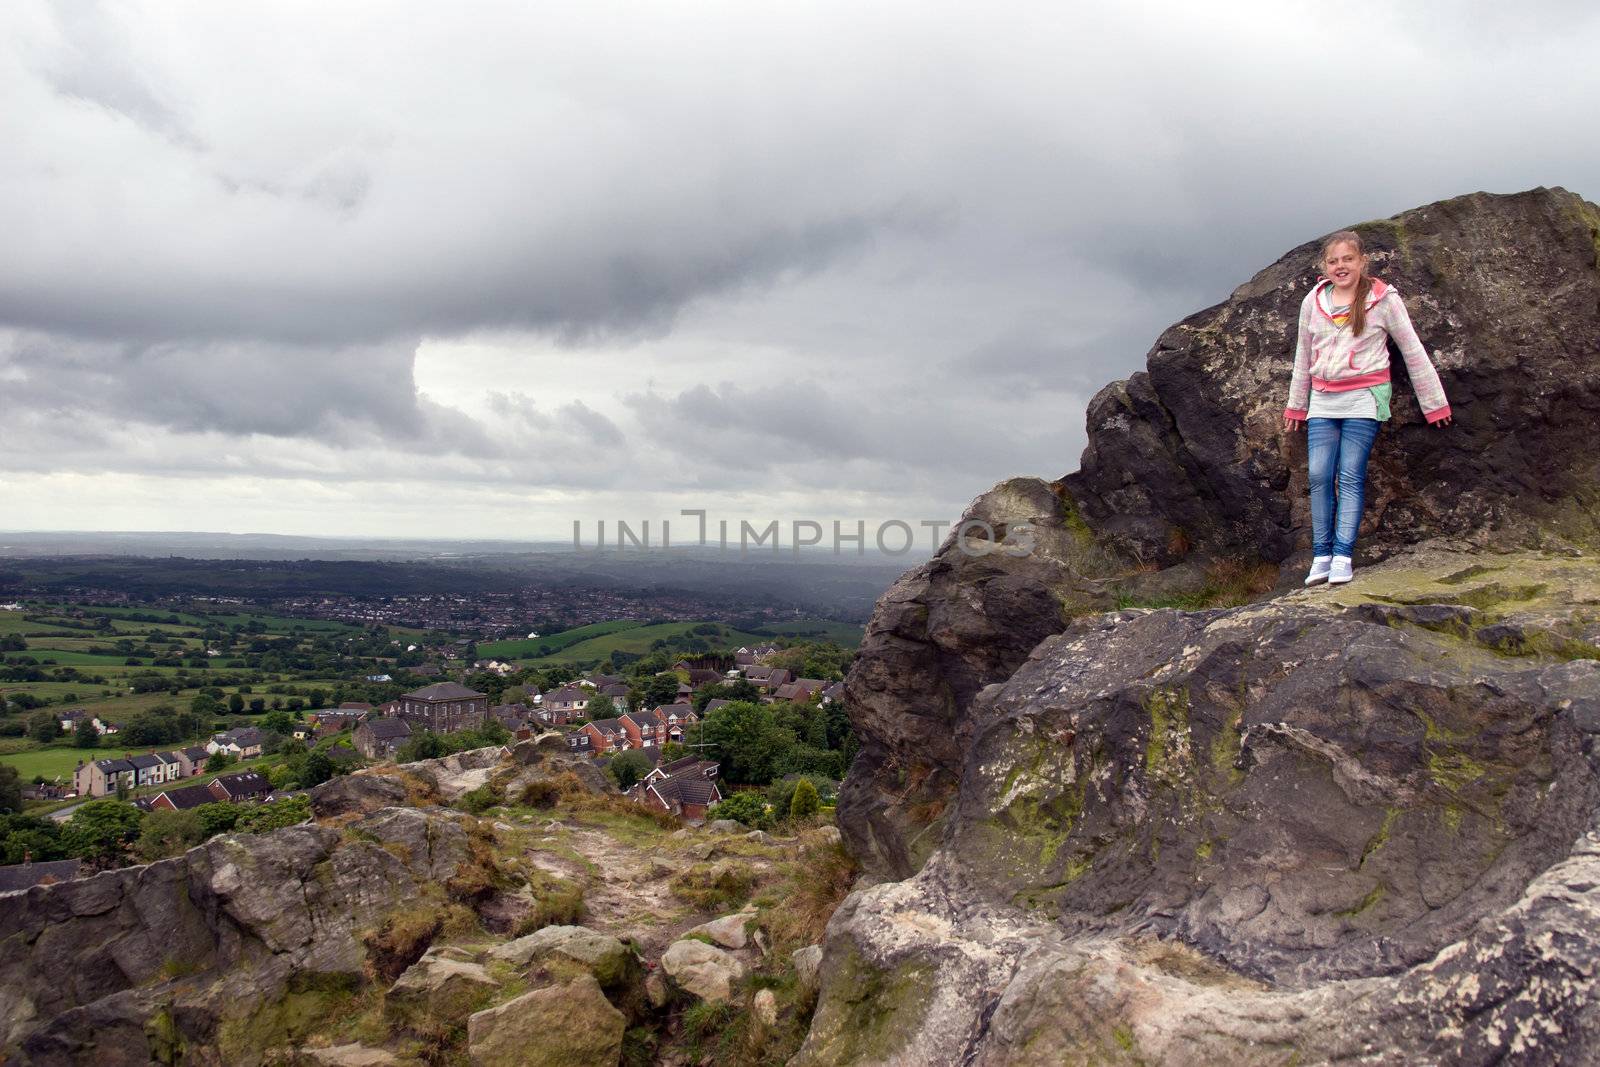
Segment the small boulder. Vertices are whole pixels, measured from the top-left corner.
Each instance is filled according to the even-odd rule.
[[[708,937],[718,945],[724,948],[736,950],[745,948],[750,942],[748,926],[754,915],[753,910],[747,910],[722,917],[697,926],[685,933],[689,935],[700,934]]]
[[[697,940],[678,940],[668,948],[661,961],[662,968],[677,986],[700,999],[710,1002],[727,1002],[731,997],[733,984],[744,976],[746,968],[740,960],[724,950]]]
[[[651,1007],[659,1010],[667,1005],[671,998],[671,991],[668,981],[660,970],[650,972],[644,982],[644,989],[647,1000]]]
[[[458,1022],[483,1003],[499,987],[499,983],[479,964],[456,958],[440,949],[431,949],[405,971],[389,990],[385,998],[385,1010],[392,1015],[407,1018],[423,1017],[434,1020]]]
[[[771,989],[761,989],[755,994],[752,1004],[753,1014],[762,1025],[769,1028],[775,1025],[777,1021],[777,1008],[775,996]]]
[[[303,1052],[305,1059],[319,1067],[399,1067],[400,1061],[392,1054],[384,1050],[372,1048],[359,1044],[347,1044],[321,1049],[308,1049]]]
[[[593,976],[581,975],[567,983],[537,989],[490,1009],[475,1013],[468,1019],[468,1054],[474,1067],[521,1067],[530,1063],[544,1067],[588,1067],[619,1062],[627,1018],[608,1002]]]
[[[815,992],[818,987],[818,979],[824,951],[820,945],[812,945],[796,950],[791,956],[800,989],[809,992]]]
[[[613,988],[635,977],[638,967],[634,952],[616,938],[580,926],[547,926],[533,933],[498,946],[489,953],[490,958],[507,962],[518,968],[526,968],[536,960],[559,956],[577,963],[592,974],[602,987]]]
[[[745,828],[742,823],[729,819],[717,819],[704,824],[704,830],[713,833],[741,833]]]
[[[842,834],[838,827],[829,825],[821,827],[815,832],[815,842],[820,847],[833,847],[842,844]]]

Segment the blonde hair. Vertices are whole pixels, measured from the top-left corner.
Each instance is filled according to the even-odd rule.
[[[1351,302],[1348,323],[1354,336],[1358,336],[1364,331],[1366,323],[1366,299],[1372,287],[1372,280],[1367,272],[1367,257],[1361,235],[1354,230],[1341,230],[1330,235],[1322,243],[1318,266],[1319,270],[1324,266],[1331,248],[1340,243],[1352,243],[1359,258],[1360,270],[1354,296]]]

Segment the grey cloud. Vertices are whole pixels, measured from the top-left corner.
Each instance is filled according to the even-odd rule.
[[[896,0],[862,9],[728,5],[563,8],[485,3],[472,21],[436,4],[374,6],[371,20],[310,18],[282,4],[230,11],[173,5],[0,6],[0,233],[0,400],[6,408],[0,469],[236,471],[276,478],[318,469],[328,482],[412,478],[473,485],[630,490],[714,487],[753,494],[917,491],[954,509],[1000,476],[1070,468],[1083,442],[1083,402],[1107,381],[1136,369],[1163,327],[1218,299],[1284,249],[1349,223],[1465,191],[1559,183],[1600,196],[1600,146],[1581,136],[1600,86],[1593,5],[1568,1],[1525,8],[1394,6],[1372,13],[1366,33],[1308,62],[1303,42],[1324,28],[1320,13],[1265,1],[1231,9],[1014,6],[1002,19]],[[513,384],[486,377],[444,403],[419,390],[414,351],[496,334]],[[1352,71],[1343,84],[1364,115],[1349,144],[1316,121],[1335,91],[1321,58]],[[628,353],[587,377],[583,362],[601,349]]]

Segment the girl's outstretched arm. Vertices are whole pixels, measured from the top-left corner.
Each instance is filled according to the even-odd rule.
[[[1391,298],[1382,302],[1385,314],[1384,326],[1399,348],[1403,357],[1420,406],[1428,422],[1448,424],[1451,419],[1451,410],[1440,379],[1432,362],[1417,335],[1399,293],[1395,292]]]
[[[1296,351],[1288,401],[1284,413],[1284,426],[1286,430],[1294,430],[1305,424],[1307,417],[1310,388],[1310,365],[1311,347],[1307,319],[1310,305],[1308,300],[1302,302],[1298,322]]]

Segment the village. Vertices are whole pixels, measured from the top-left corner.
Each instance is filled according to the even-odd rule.
[[[489,695],[452,680],[435,682],[384,703],[346,702],[337,707],[309,710],[289,727],[291,740],[307,745],[339,738],[349,743],[319,746],[344,771],[363,761],[393,760],[410,739],[426,733],[446,737],[496,724],[518,741],[552,730],[560,732],[570,753],[590,758],[602,767],[624,752],[641,762],[640,777],[623,790],[636,802],[694,823],[703,820],[709,807],[725,798],[718,782],[720,765],[694,731],[705,715],[732,701],[722,696],[696,703],[695,694],[734,682],[748,682],[758,702],[835,703],[843,699],[843,682],[795,676],[790,670],[763,662],[779,650],[766,645],[736,649],[731,669],[720,670],[682,659],[658,675],[679,678],[672,702],[629,709],[630,695],[637,691],[619,675],[593,671],[544,693],[532,684],[517,687],[517,701],[491,705]],[[249,768],[218,774],[234,764],[245,765],[263,755],[270,732],[261,727],[245,726],[214,734],[206,744],[79,762],[70,781],[38,795],[44,799],[125,797],[141,811],[187,810],[209,803],[271,802],[292,794],[275,788],[267,776]],[[118,725],[92,716],[87,720],[109,741],[117,737]],[[75,729],[88,713],[76,708],[62,713],[62,730]],[[491,673],[509,672],[511,665],[495,660],[478,660],[473,668]],[[187,781],[210,773],[215,775],[203,783]]]

